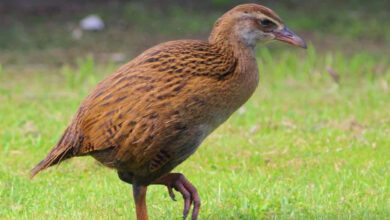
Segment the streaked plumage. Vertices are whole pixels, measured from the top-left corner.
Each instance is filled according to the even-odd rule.
[[[168,173],[192,154],[203,140],[238,108],[247,101],[257,87],[259,75],[253,49],[256,42],[271,39],[273,31],[282,31],[283,25],[279,17],[263,6],[250,4],[239,6],[228,12],[217,21],[211,34],[208,42],[192,40],[182,40],[163,43],[147,50],[133,60],[123,66],[100,82],[84,101],[58,143],[43,161],[32,170],[33,176],[43,169],[75,156],[91,155],[103,164],[117,170],[121,179],[133,185],[137,207],[137,219],[147,219],[144,195],[149,184],[163,184],[174,188],[184,194],[189,193],[192,198],[187,198],[184,216],[188,213],[188,203],[194,202],[193,220],[197,218],[200,202],[195,189],[182,175]],[[274,26],[265,25],[257,20],[267,18]]]

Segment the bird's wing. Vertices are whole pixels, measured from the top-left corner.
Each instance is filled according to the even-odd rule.
[[[91,152],[104,150],[108,148],[116,148],[119,161],[131,158],[142,160],[160,151],[168,142],[183,130],[191,119],[190,115],[194,117],[201,112],[200,107],[205,108],[204,103],[205,96],[200,94],[209,87],[210,82],[223,80],[234,72],[235,64],[232,54],[225,54],[211,48],[208,43],[199,41],[178,41],[167,43],[151,48],[129,63],[123,66],[100,83],[85,100],[80,109],[78,119],[74,121],[83,135],[83,143],[78,152],[80,156]]]

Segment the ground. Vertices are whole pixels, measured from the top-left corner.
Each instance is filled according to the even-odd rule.
[[[374,20],[364,14],[359,17],[359,10],[350,18],[346,15],[339,24],[325,28],[321,18],[307,19],[304,11],[295,10],[291,12],[282,7],[277,7],[288,26],[311,42],[307,51],[279,43],[258,47],[256,51],[261,76],[259,87],[252,98],[202,144],[196,153],[174,171],[183,173],[197,187],[202,200],[200,219],[387,219],[390,215],[390,85],[389,28],[374,26],[380,24],[375,19],[387,17],[380,10]],[[82,11],[67,25],[67,16],[59,16],[58,20],[38,19],[31,21],[32,27],[23,24],[15,25],[11,19],[3,27],[0,39],[0,161],[0,219],[135,219],[134,206],[130,185],[120,181],[114,171],[100,165],[89,157],[75,158],[41,173],[31,182],[28,177],[29,170],[40,161],[57,141],[81,102],[98,81],[135,55],[155,43],[184,37],[205,39],[208,31],[219,12],[198,13],[180,8],[169,9],[161,20],[157,11],[153,18],[138,13],[144,6],[131,3],[121,7],[129,17],[118,21],[105,9],[98,10],[110,25],[105,32],[85,33],[80,41],[72,39],[70,34],[77,25],[76,20],[86,13]],[[172,203],[165,187],[151,185],[147,197],[150,219],[180,219],[183,205],[181,200]],[[362,29],[361,20],[372,25]],[[320,15],[336,18],[331,12]],[[152,39],[144,37],[161,33]],[[191,19],[184,16],[191,13]],[[165,28],[160,27],[165,20]],[[348,31],[342,33],[340,27]],[[52,34],[44,33],[50,29]]]

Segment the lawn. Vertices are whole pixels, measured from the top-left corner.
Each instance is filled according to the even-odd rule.
[[[369,218],[383,219],[390,215],[390,164],[389,155],[390,131],[389,58],[359,54],[348,58],[339,54],[316,55],[315,49],[311,46],[307,52],[288,48],[282,53],[272,53],[270,49],[259,48],[258,53],[261,76],[260,86],[251,100],[205,141],[196,153],[175,171],[182,172],[197,186],[203,202],[201,219],[220,219],[297,218],[344,219]],[[1,160],[0,175],[0,217],[7,219],[27,219],[58,218],[89,219],[134,218],[134,206],[131,194],[131,186],[119,181],[114,171],[103,167],[87,157],[70,160],[39,175],[32,181],[28,181],[28,170],[43,158],[59,137],[80,103],[94,83],[110,70],[104,66],[94,65],[90,57],[80,60],[80,66],[59,73],[73,72],[83,79],[64,77],[60,74],[50,75],[33,71],[29,76],[4,71],[2,83],[0,114],[1,127],[0,132]],[[164,187],[152,186],[147,197],[151,216],[166,219],[179,219],[182,211],[182,202],[171,202]],[[338,82],[327,72],[327,68],[339,77]]]
[[[311,44],[306,51],[291,47],[285,44],[274,44],[267,46],[258,47],[256,52],[261,76],[259,87],[251,99],[224,124],[208,137],[193,156],[176,168],[175,172],[182,172],[198,189],[202,202],[199,219],[389,219],[390,212],[390,57],[383,52],[362,51],[357,47],[353,50],[329,49]],[[121,65],[110,61],[103,62],[94,55],[85,55],[81,53],[71,62],[37,65],[22,62],[14,57],[27,57],[24,50],[0,56],[6,61],[17,60],[14,65],[0,64],[0,219],[135,219],[131,186],[119,180],[115,171],[102,166],[89,157],[74,158],[41,173],[30,181],[29,170],[40,161],[57,141],[81,102],[98,81]],[[177,202],[171,201],[164,186],[150,186],[147,197],[150,219],[181,219],[183,205],[181,197]]]

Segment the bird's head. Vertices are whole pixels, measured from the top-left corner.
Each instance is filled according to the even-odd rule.
[[[224,14],[215,24],[209,39],[211,43],[219,41],[239,41],[252,48],[258,43],[263,44],[273,40],[279,40],[299,47],[306,48],[306,42],[298,36],[287,27],[279,17],[279,16],[269,9],[263,6],[255,4],[245,4],[237,6]]]

